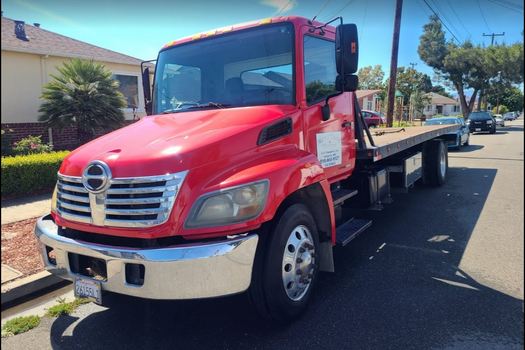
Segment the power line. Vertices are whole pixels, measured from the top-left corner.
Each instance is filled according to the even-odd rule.
[[[325,8],[327,5],[331,0],[326,0],[322,6],[321,7],[317,14],[313,17],[312,22],[316,19]]]
[[[329,19],[333,18],[337,15],[339,14],[347,7],[353,2],[353,0],[349,0],[343,7],[328,18]]]
[[[279,16],[285,12],[287,10],[288,10],[289,5],[293,2],[293,0],[289,0],[284,6],[280,8],[278,12],[277,12],[275,16]]]
[[[495,4],[508,9],[515,12],[519,13],[523,13],[523,8],[519,8],[509,7],[508,5],[504,5],[504,4],[494,0],[487,0]]]
[[[438,5],[438,1],[434,1],[436,0],[432,1],[436,10],[447,23],[454,29],[454,33],[456,33],[457,34],[459,32],[452,21],[449,20],[444,11],[442,11]]]
[[[445,27],[453,37],[458,43],[460,42],[454,34],[442,20],[440,17],[432,7],[428,4],[427,0],[423,0],[425,3],[434,14],[435,15],[436,15],[439,20]]]
[[[455,17],[460,24],[467,33],[468,33],[469,37],[473,36],[472,35],[468,29],[467,29],[463,23],[463,22],[459,17],[457,13],[454,9],[454,8],[450,2],[450,0],[447,0],[447,3],[448,5],[451,9]]]
[[[477,2],[478,7],[480,11],[482,18],[489,31],[492,31],[489,26],[487,21],[484,15],[481,7],[480,2],[479,0],[476,0]]]
[[[523,10],[523,6],[520,6],[519,4],[511,2],[512,1],[502,0],[495,0],[498,2],[502,4],[502,5],[506,5],[510,7],[514,8],[518,10]]]

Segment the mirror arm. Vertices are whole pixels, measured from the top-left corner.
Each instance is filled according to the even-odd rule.
[[[322,119],[323,121],[327,121],[330,117],[330,108],[328,102],[330,98],[340,95],[344,92],[344,88],[343,87],[342,91],[331,94],[326,97],[325,102],[321,109],[322,111]],[[338,16],[329,21],[322,25],[314,28],[315,29],[321,29],[323,32],[323,28],[327,26],[329,24],[339,19],[341,25],[343,24],[343,20],[342,16]],[[342,76],[343,82],[342,86],[344,87],[344,81],[345,77],[344,74],[344,70],[342,71],[343,75]]]

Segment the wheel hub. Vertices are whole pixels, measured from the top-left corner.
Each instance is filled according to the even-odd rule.
[[[282,265],[282,275],[283,285],[287,295],[291,300],[298,301],[302,299],[308,290],[312,282],[313,276],[315,272],[315,248],[311,234],[306,226],[300,225],[291,231],[284,250]]]

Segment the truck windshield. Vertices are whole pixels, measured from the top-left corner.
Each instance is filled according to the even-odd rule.
[[[289,23],[265,26],[201,40],[172,47],[160,52],[157,62],[153,101],[153,114],[186,111],[192,111],[204,108],[217,108],[275,104],[294,104],[295,100],[293,83],[294,79],[293,58],[293,26]]]

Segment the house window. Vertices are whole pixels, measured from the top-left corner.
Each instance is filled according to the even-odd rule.
[[[313,104],[323,99],[327,96],[335,92],[335,79],[337,75],[335,60],[335,42],[306,35],[304,38],[304,68],[306,91],[306,96],[308,104]]]
[[[373,104],[371,100],[367,100],[366,107],[367,110],[373,110]]]
[[[126,108],[139,108],[138,87],[138,76],[133,75],[115,74],[114,73],[113,78],[119,82],[119,86],[118,90],[123,94],[127,102]]]

